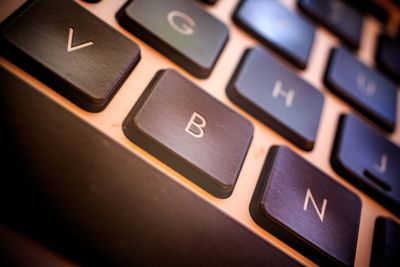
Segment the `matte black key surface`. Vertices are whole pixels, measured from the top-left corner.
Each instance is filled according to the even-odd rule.
[[[327,87],[332,91],[359,110],[378,125],[388,131],[394,131],[396,120],[397,94],[396,85],[390,80],[385,77],[375,70],[368,67],[355,58],[350,52],[342,48],[337,48],[332,50],[328,67],[325,74],[324,81]]]
[[[254,48],[246,51],[227,89],[228,95],[232,101],[243,108],[257,118],[304,150],[312,150],[317,134],[324,99],[323,94],[293,73],[286,67],[273,58],[270,54],[260,48]]]
[[[248,0],[242,2],[237,8],[233,16],[234,22],[261,42],[278,53],[300,69],[305,69],[308,61],[314,38],[315,30],[314,26],[301,16],[289,10],[277,1]]]
[[[138,144],[163,161],[180,172],[215,196],[222,198],[228,197],[232,192],[251,141],[253,133],[253,127],[251,123],[204,92],[194,84],[173,70],[165,70],[158,73],[150,84],[141,98],[124,121],[123,127],[125,135],[133,142]]]
[[[332,165],[336,172],[360,188],[364,190],[378,201],[400,214],[400,148],[370,126],[353,115],[343,115],[340,120],[340,124],[337,132],[334,149],[331,158]]]
[[[140,51],[138,46],[73,1],[67,0],[40,0],[34,3],[2,30],[2,55],[9,58],[19,66],[22,67],[76,104],[89,111],[102,111],[139,59]]]
[[[251,215],[258,224],[322,266],[330,266],[335,265],[350,266],[354,264],[357,242],[361,209],[361,201],[356,195],[335,181],[285,146],[274,146],[270,150],[250,205]]]
[[[400,39],[396,40],[391,38],[385,34],[381,34],[378,41],[378,46],[376,52],[376,60],[377,66],[381,69],[387,74],[395,81],[400,82]]]
[[[306,13],[333,32],[346,42],[351,48],[358,48],[362,30],[362,16],[359,12],[340,0],[298,0],[299,7]]]
[[[373,245],[371,257],[371,267],[395,267],[399,265],[400,261],[400,225],[394,221],[387,218],[380,217],[376,219],[375,226]]]
[[[0,151],[5,155],[0,162],[2,173],[0,192],[0,220],[19,227],[69,258],[73,258],[82,266],[272,266],[301,266],[297,262],[226,215],[137,156],[49,99],[0,67],[0,102],[1,140],[8,140]],[[19,168],[15,168],[15,162],[19,163]]]
[[[122,8],[117,17],[121,25],[140,38],[151,46],[159,51],[193,75],[200,78],[207,78],[210,74],[228,38],[228,28],[221,22],[206,12],[193,1],[181,0],[136,0],[131,2]]]

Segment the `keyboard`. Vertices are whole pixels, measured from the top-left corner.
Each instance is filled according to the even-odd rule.
[[[400,7],[398,1],[384,0],[352,1],[340,0],[208,0],[91,0],[21,0],[0,2],[0,51],[2,170],[0,192],[0,266],[398,266],[400,247],[400,64]]]

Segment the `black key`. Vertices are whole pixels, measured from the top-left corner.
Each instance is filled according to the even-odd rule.
[[[387,218],[380,217],[376,219],[375,226],[374,236],[371,259],[371,267],[395,267],[399,265],[400,259],[400,225],[392,220]]]
[[[61,254],[75,259],[80,266],[243,266],[300,266],[300,264],[261,238],[163,173],[153,166],[60,106],[22,81],[0,67],[0,110],[1,140],[8,140],[2,144],[0,166],[2,171],[0,191],[0,221],[16,225],[35,236],[36,240],[52,244]],[[21,162],[13,159],[26,159]]]
[[[325,266],[339,265],[344,266],[353,266],[355,257],[361,209],[361,202],[358,196],[339,184],[285,146],[273,146],[268,155],[250,205],[250,212],[256,223],[275,235],[320,265]]]
[[[228,38],[228,28],[221,22],[196,5],[193,1],[181,0],[136,0],[131,2],[122,8],[117,16],[121,25],[140,38],[151,46],[159,51],[193,75],[200,78],[207,78],[210,74]]]
[[[231,100],[241,107],[304,150],[312,150],[317,134],[324,99],[323,94],[293,73],[288,68],[277,61],[269,54],[260,48],[254,48],[246,51],[238,67],[227,88],[227,93]]]
[[[253,127],[250,122],[218,102],[195,85],[173,70],[165,70],[159,72],[150,84],[141,98],[124,121],[123,128],[125,134],[131,141],[136,143],[217,197],[224,198],[228,197],[232,192],[251,141],[253,133]]]
[[[389,15],[385,8],[380,5],[376,0],[346,0],[346,3],[354,7],[362,13],[366,14],[370,14],[379,20],[383,23],[387,23],[389,20]]]
[[[336,172],[351,182],[371,195],[377,200],[395,211],[400,212],[400,148],[388,140],[381,134],[377,132],[374,128],[368,125],[353,115],[343,115],[340,120],[340,124],[337,133],[334,148],[331,157],[331,163]]]
[[[242,28],[265,45],[277,52],[299,68],[305,69],[308,61],[314,38],[315,30],[314,26],[305,19],[297,14],[289,10],[277,1],[247,0],[249,1],[242,1],[237,8],[233,16],[233,20],[238,26]]]
[[[358,49],[362,30],[362,15],[357,11],[340,0],[298,0],[298,5],[304,12],[336,34],[352,48]]]
[[[385,34],[381,34],[379,38],[376,53],[376,62],[378,67],[387,74],[394,80],[400,83],[400,39],[396,40],[391,38]]]
[[[138,46],[71,0],[39,0],[31,4],[26,10],[3,29],[2,34],[2,55],[10,59],[78,105],[89,111],[102,111],[139,59],[140,51]]]
[[[336,94],[352,105],[367,116],[378,125],[388,131],[394,131],[396,120],[397,92],[396,85],[392,82],[376,71],[368,67],[355,58],[350,52],[342,48],[337,48],[332,50],[328,67],[325,74],[324,81],[327,87]]]
[[[199,0],[207,4],[213,5],[214,4],[218,1],[216,0]]]

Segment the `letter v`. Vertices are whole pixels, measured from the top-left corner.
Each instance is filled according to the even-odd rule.
[[[70,27],[69,30],[68,43],[67,48],[67,52],[70,52],[78,50],[82,48],[90,46],[94,44],[94,42],[93,41],[89,41],[78,45],[72,46],[72,43],[74,31],[72,27]]]

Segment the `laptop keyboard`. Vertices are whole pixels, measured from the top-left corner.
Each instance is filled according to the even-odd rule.
[[[61,184],[52,191],[59,193],[54,205],[82,198],[84,205],[69,213],[65,224],[41,241],[40,233],[33,237],[78,264],[91,265],[91,259],[83,257],[86,248],[91,248],[87,255],[104,254],[106,265],[187,264],[194,265],[245,266],[246,261],[255,267],[268,262],[271,266],[308,265],[367,266],[371,264],[400,262],[397,254],[384,251],[399,251],[400,191],[400,108],[398,92],[400,45],[394,36],[399,27],[400,9],[393,1],[369,1],[364,7],[356,1],[289,0],[205,1],[174,0],[94,1],[32,0],[1,24],[1,81],[5,103],[2,113],[6,115],[3,122],[16,121],[12,131],[18,139],[22,118],[41,119],[30,115],[34,111],[46,116],[38,101],[51,110],[48,120],[38,123],[49,145],[41,153],[55,149],[61,150],[60,155],[31,157],[31,164],[54,163],[61,182],[74,181],[63,190]],[[90,173],[113,177],[102,182],[105,187],[114,188],[112,181],[118,176],[135,179],[137,188],[131,192],[118,179],[112,195],[97,186],[90,193],[73,189],[80,184],[74,180],[72,161],[87,176],[78,179],[94,179]],[[90,231],[91,223],[83,214],[89,206],[91,193],[104,197],[98,200],[106,208],[96,207],[91,215],[115,230],[106,232],[103,239],[96,238],[100,228]],[[56,245],[61,229],[79,229],[76,240],[83,241],[79,256]],[[135,250],[136,232],[143,253],[124,254],[112,246],[98,244],[93,240],[111,241],[118,237],[130,250]],[[136,198],[146,207],[165,215],[166,219],[151,215],[137,205],[127,205],[126,200]],[[25,96],[32,102],[23,110],[10,104],[21,104],[23,92],[18,88],[42,93]],[[106,213],[132,224],[132,236],[121,239],[122,231],[130,231],[128,226],[104,217]],[[62,121],[55,118],[59,112],[65,126],[78,130],[61,134]],[[85,151],[63,162],[62,155],[70,155],[75,149]],[[58,136],[72,147],[53,144]],[[97,159],[100,154],[111,158],[109,165]],[[160,250],[168,248],[168,238],[175,242],[170,253]],[[125,211],[118,213],[108,207],[113,203]],[[50,186],[46,182],[39,191],[45,194]],[[27,129],[27,136],[41,136],[35,131]],[[145,260],[149,251],[159,260]],[[12,223],[5,217],[0,220],[12,228]],[[140,243],[151,231],[149,243]],[[201,223],[207,233],[200,237]],[[61,209],[55,215],[65,219]],[[113,170],[123,165],[125,172]],[[105,165],[98,170],[94,162]],[[248,246],[241,255],[240,246]],[[177,233],[183,228],[185,238]],[[86,140],[80,141],[77,132]],[[157,183],[166,188],[153,187]]]

